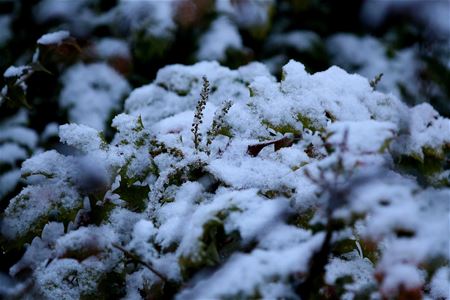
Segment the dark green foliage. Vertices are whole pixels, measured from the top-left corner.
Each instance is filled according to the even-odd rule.
[[[132,211],[137,212],[143,212],[147,205],[148,194],[150,190],[148,185],[141,186],[139,185],[130,185],[132,186],[121,185],[115,192],[120,195],[121,199],[127,202],[127,208]]]
[[[310,224],[310,222],[314,216],[314,215],[316,211],[314,208],[309,208],[305,210],[291,216],[290,220],[288,220],[288,223],[307,230],[311,229],[312,224]]]
[[[164,56],[165,53],[171,45],[171,41],[167,39],[162,38],[158,38],[150,35],[146,32],[146,29],[142,29],[142,30],[135,33],[132,39],[132,49],[133,55],[136,60],[144,63],[148,63],[154,60],[157,60]]]
[[[447,162],[450,151],[448,147],[444,147],[443,153],[440,153],[433,149],[426,147],[423,150],[423,157],[411,155],[407,156],[405,155],[396,158],[396,164],[401,171],[408,173],[416,177],[421,184],[444,185],[448,185],[448,182],[435,182],[432,176],[433,176],[449,168],[448,167]]]
[[[126,294],[126,284],[125,280],[126,278],[126,274],[122,272],[112,271],[102,275],[101,279],[99,281],[96,292],[92,294],[88,295],[82,295],[81,300],[101,300],[118,299],[124,297]]]
[[[161,282],[151,285],[150,284],[145,286],[144,289],[140,290],[140,294],[143,299],[150,300],[166,300],[173,299],[173,296],[179,291],[181,287],[179,283],[171,281],[166,282]]]
[[[88,214],[87,218],[89,222],[93,224],[98,225],[102,224],[107,218],[112,210],[117,206],[109,201],[100,202],[102,204],[97,204],[99,199],[93,196],[89,196],[91,210]]]
[[[348,253],[356,249],[356,241],[352,239],[344,239],[334,243],[332,247],[331,252],[334,255],[338,257],[341,255]]]
[[[203,229],[203,234],[200,238],[200,247],[198,257],[181,257],[179,261],[183,278],[186,279],[192,278],[193,275],[202,269],[216,266],[222,263],[235,251],[241,247],[240,240],[240,236],[238,232],[225,233],[223,222],[219,219],[213,219],[204,224]]]
[[[316,126],[316,122],[310,118],[299,113],[296,117],[298,121],[302,123],[304,129],[308,129],[312,131],[312,132],[316,132],[317,131],[322,132],[324,129],[317,125]]]
[[[289,124],[283,124],[275,125],[270,123],[269,121],[263,120],[262,123],[263,124],[267,126],[268,128],[272,129],[277,132],[281,134],[292,133],[298,135],[302,134],[301,133],[300,130],[296,129],[293,125]]]

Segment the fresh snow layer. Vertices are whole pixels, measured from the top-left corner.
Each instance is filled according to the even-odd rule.
[[[428,281],[423,266],[434,260],[448,262],[449,210],[450,189],[446,188],[423,188],[412,176],[401,173],[396,165],[397,157],[426,157],[432,148],[438,160],[450,142],[449,120],[441,117],[427,103],[409,108],[393,95],[374,91],[366,78],[335,67],[310,75],[301,63],[292,60],[283,67],[282,80],[278,82],[263,64],[255,63],[232,70],[213,62],[202,62],[191,66],[173,65],[161,69],[153,82],[132,91],[125,101],[125,111],[113,117],[112,126],[117,132],[109,144],[100,135],[109,114],[119,107],[120,98],[130,90],[124,79],[104,64],[74,65],[63,77],[64,86],[60,101],[68,110],[73,123],[59,127],[60,141],[73,149],[68,155],[48,150],[23,162],[21,173],[28,184],[7,206],[1,229],[4,238],[25,240],[30,244],[23,257],[10,271],[13,275],[27,267],[33,271],[37,294],[45,298],[77,299],[95,293],[103,274],[125,273],[126,299],[140,299],[142,291],[157,288],[163,277],[182,286],[174,297],[178,299],[212,299],[228,297],[296,298],[295,286],[309,275],[312,258],[324,242],[327,214],[348,226],[333,233],[331,241],[336,248],[341,242],[347,245],[346,251],[333,253],[325,267],[325,283],[334,287],[342,277],[350,276],[354,281],[344,285],[344,299],[351,299],[367,289],[372,297],[385,297],[407,291],[426,290],[430,297],[441,296],[449,275],[442,268]],[[202,88],[202,75],[211,83],[204,110],[196,108]],[[125,253],[136,255],[148,266],[125,264]],[[196,146],[191,129],[195,115],[202,138]],[[20,161],[26,155],[14,144],[9,146]],[[22,132],[24,139],[33,145],[32,135]],[[257,154],[248,151],[250,146],[262,148]],[[11,164],[11,154],[3,158]],[[151,272],[148,264],[160,273]]]
[[[39,38],[37,42],[38,44],[45,45],[58,44],[62,42],[62,41],[70,36],[70,33],[67,31],[56,31],[58,32],[48,33]]]

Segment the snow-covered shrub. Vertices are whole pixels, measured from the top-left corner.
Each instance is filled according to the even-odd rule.
[[[261,63],[254,63],[232,70],[213,62],[202,62],[191,66],[171,65],[160,70],[153,82],[134,90],[125,102],[125,111],[114,118],[111,124],[117,132],[111,142],[105,142],[100,131],[84,125],[68,124],[59,127],[60,140],[74,150],[64,154],[53,150],[40,153],[25,161],[21,171],[28,184],[9,204],[4,213],[1,230],[4,240],[2,246],[6,252],[29,243],[22,258],[9,271],[15,276],[31,270],[29,297],[52,299],[73,299],[94,297],[136,299],[171,297],[178,299],[267,298],[320,299],[391,298],[415,299],[447,297],[449,249],[449,172],[446,160],[450,143],[450,120],[442,117],[427,103],[410,108],[392,95],[374,90],[368,79],[335,67],[310,75],[300,62],[291,61],[284,66],[280,82]]]
[[[354,1],[348,6],[336,1],[173,0],[169,1],[36,0],[0,2],[0,67],[4,76],[0,80],[0,195],[1,233],[0,272],[9,272],[11,279],[0,273],[0,297],[57,298],[228,298],[359,298],[448,299],[448,250],[449,121],[438,114],[449,117],[448,1]],[[187,66],[173,64],[194,63],[200,60],[219,60]],[[348,74],[333,64],[369,78]],[[15,104],[32,108],[27,113]],[[288,61],[293,58],[306,66]],[[202,84],[205,75],[210,85]]]

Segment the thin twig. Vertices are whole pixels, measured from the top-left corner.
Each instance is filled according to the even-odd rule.
[[[151,264],[144,261],[138,256],[135,254],[127,250],[120,245],[112,242],[112,246],[119,250],[123,252],[126,257],[136,262],[141,264],[146,267],[161,279],[162,281],[167,282],[168,280],[165,276],[154,268]]]

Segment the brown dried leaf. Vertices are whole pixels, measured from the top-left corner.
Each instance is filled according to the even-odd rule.
[[[282,138],[274,141],[273,141],[262,143],[251,145],[248,146],[247,151],[248,154],[254,157],[256,157],[265,147],[273,144],[274,146],[274,151],[277,151],[282,148],[287,147],[291,147],[295,140],[296,140],[300,138],[300,136],[286,136]]]

